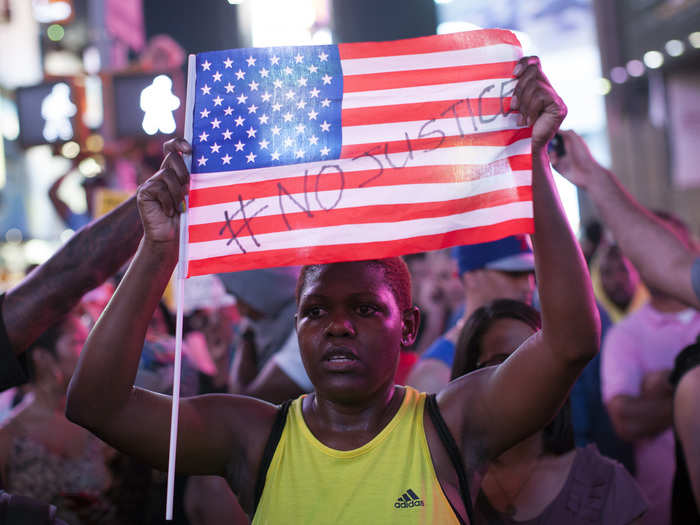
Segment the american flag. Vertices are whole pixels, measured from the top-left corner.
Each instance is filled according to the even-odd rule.
[[[518,126],[516,114],[510,112],[510,97],[516,82],[511,73],[522,52],[518,39],[507,30],[481,30],[395,41],[313,46],[239,49],[200,53],[194,59],[194,97],[187,97],[193,125],[191,139],[193,147],[186,252],[188,276],[265,267],[377,258],[492,240],[516,233],[532,231],[530,128]]]

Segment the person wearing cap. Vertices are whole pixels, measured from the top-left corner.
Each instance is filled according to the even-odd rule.
[[[240,340],[232,368],[229,389],[232,393],[243,394],[277,403],[296,397],[313,389],[300,357],[298,343],[294,326],[294,316],[296,309],[295,290],[299,269],[295,267],[282,267],[245,271],[218,275],[227,292],[235,297],[238,309],[245,321],[240,333]]]
[[[420,391],[436,392],[445,387],[449,381],[457,337],[465,321],[480,307],[497,299],[512,299],[531,304],[535,287],[534,278],[534,257],[529,239],[526,235],[515,235],[491,242],[460,246],[453,250],[453,255],[457,261],[459,275],[464,287],[465,301],[465,312],[455,324],[429,347],[410,373],[407,383]]]

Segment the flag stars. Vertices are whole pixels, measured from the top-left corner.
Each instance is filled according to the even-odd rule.
[[[280,158],[280,154],[277,150],[271,153],[271,160],[279,160]]]
[[[317,145],[318,141],[318,137],[314,135],[312,135],[312,136],[308,138],[310,146],[311,145]]]
[[[296,126],[295,127],[297,134],[300,134],[304,132],[306,126],[304,124],[300,123]]]
[[[320,151],[322,156],[326,156],[329,154],[330,150],[327,146],[324,146]]]
[[[235,151],[243,151],[245,144],[240,141],[240,138],[239,140],[235,145],[234,143],[235,148]]]
[[[259,83],[252,81],[249,85],[251,91],[257,91],[259,86]]]
[[[200,143],[201,142],[207,142],[207,140],[209,136],[204,130],[199,136]]]
[[[210,146],[211,152],[212,153],[219,153],[219,151],[221,147],[218,143],[215,142],[214,144]]]
[[[201,87],[202,93],[204,95],[209,95],[211,90],[211,89],[205,82],[205,85]]]
[[[203,72],[204,71],[209,71],[210,69],[211,64],[208,60],[204,59],[206,60],[201,64]]]
[[[242,104],[246,103],[248,97],[244,94],[242,94],[238,96],[237,99],[238,104]]]
[[[254,57],[250,56],[249,57],[246,61],[248,65],[248,67],[251,67],[255,65],[256,61],[256,60]]]
[[[198,163],[198,166],[206,166],[208,159],[202,155],[198,160],[197,158]]]
[[[236,78],[237,80],[241,80],[245,78],[245,72],[243,71],[239,68],[239,70],[235,72]]]
[[[293,116],[293,114],[289,112],[288,112],[283,115],[283,118],[285,122],[289,122],[292,120]]]
[[[278,126],[276,125],[271,128],[272,135],[279,135],[281,130],[282,129]]]
[[[223,61],[225,68],[232,68],[233,61],[232,61],[228,56],[224,62]]]
[[[322,124],[320,124],[321,130],[324,132],[329,132],[330,130],[331,124],[324,120]]]
[[[301,86],[306,86],[307,84],[307,78],[303,77],[300,77],[297,81],[298,85]]]
[[[330,76],[326,73],[322,78],[323,84],[326,85],[330,85],[333,77]]]
[[[290,89],[285,95],[288,100],[290,100],[294,98],[296,94],[295,93],[294,91]]]
[[[249,106],[248,109],[249,114],[253,113],[257,113],[256,112],[258,108],[255,104],[253,104]]]
[[[232,136],[232,132],[227,128],[223,133],[222,135],[224,140],[231,140]]]
[[[295,59],[295,63],[300,63],[302,62],[304,57],[299,53],[293,58]]]
[[[280,89],[281,89],[283,84],[281,80],[279,79],[275,79],[273,82],[274,87]]]
[[[269,119],[269,116],[266,114],[262,114],[264,115],[259,116],[259,123],[262,124],[267,124]]]
[[[270,57],[271,63],[271,65],[278,65],[279,63],[280,57],[273,55],[274,56]]]
[[[311,98],[317,98],[320,92],[320,90],[314,87],[310,92],[310,94]]]
[[[260,71],[260,74],[261,78],[268,78],[269,74],[269,70],[263,67]]]
[[[219,96],[217,94],[217,97],[213,99],[214,105],[215,106],[221,106],[223,99]]]
[[[314,111],[316,110],[311,110],[308,114],[308,118],[311,120],[316,120],[317,116],[318,116],[318,112]]]
[[[263,94],[262,92],[261,98],[263,102],[268,102],[270,99],[272,95],[267,91],[266,90]]]
[[[246,119],[239,115],[235,121],[236,127],[241,126],[243,126],[243,124],[245,120]]]
[[[233,112],[233,108],[231,106],[227,106],[224,110],[225,117],[226,116],[231,116]]]
[[[306,100],[305,102],[302,98],[302,100],[299,100],[296,105],[297,109],[304,109],[306,104]]]
[[[287,75],[291,75],[293,71],[289,66],[286,66],[284,69],[285,74]]]
[[[219,71],[217,71],[212,75],[214,83],[215,82],[217,82],[221,81],[222,75]]]
[[[325,98],[325,99],[321,101],[321,106],[324,107],[329,107],[331,102],[328,98]]]
[[[221,127],[220,126],[221,121],[219,121],[216,117],[212,122],[211,120],[212,129],[217,128]]]
[[[248,136],[248,138],[255,138],[256,136],[257,130],[251,126],[250,126],[248,130],[246,130],[246,132]]]
[[[313,65],[309,65],[307,69],[308,69],[310,73],[316,73],[318,69],[317,66]]]
[[[235,88],[236,87],[229,82],[224,86],[226,93],[233,93]]]
[[[259,142],[260,149],[267,149],[269,144],[269,141],[265,139],[263,139],[263,140]]]
[[[272,105],[273,112],[274,111],[280,111],[282,106],[278,103],[276,103]]]
[[[299,159],[304,157],[304,151],[300,149],[295,151],[295,158]]]
[[[222,164],[230,164],[232,158],[228,153],[222,157],[221,160],[222,160]]]
[[[200,112],[201,118],[206,118],[209,116],[210,112],[207,108],[205,108]]]
[[[293,140],[289,137],[286,137],[284,141],[284,145],[286,148],[290,148],[293,144]]]
[[[326,52],[321,52],[318,56],[320,60],[320,61],[324,62],[327,61],[328,57],[328,54],[324,53]]]
[[[250,154],[246,156],[247,162],[248,163],[254,163],[255,161],[256,155],[252,152],[250,152]]]

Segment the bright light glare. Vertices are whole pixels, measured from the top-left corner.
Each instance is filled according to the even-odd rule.
[[[83,113],[83,121],[86,126],[91,129],[97,129],[102,125],[104,118],[103,110],[102,81],[98,75],[85,76],[85,109]]]
[[[311,44],[311,28],[314,23],[316,15],[313,0],[258,0],[250,3],[251,13],[253,46],[260,47],[294,45],[306,45]]]
[[[611,83],[608,79],[604,78],[600,78],[598,81],[598,93],[603,96],[604,96],[610,93],[611,89]]]
[[[459,32],[470,31],[480,29],[482,28],[470,22],[462,21],[449,21],[441,23],[437,26],[437,34],[446,34]]]
[[[100,71],[101,65],[101,59],[99,49],[95,46],[88,46],[83,52],[83,66],[86,72],[91,75],[96,75]]]
[[[5,233],[5,238],[6,242],[11,243],[16,243],[14,244],[20,243],[23,239],[23,235],[20,229],[15,228],[11,228]]]
[[[88,177],[93,177],[97,175],[102,172],[102,167],[94,158],[90,157],[81,161],[78,166],[78,169],[83,176]]]
[[[45,139],[49,142],[55,142],[57,139],[68,140],[73,137],[73,129],[70,120],[77,112],[77,107],[70,101],[70,87],[65,83],[61,82],[53,86],[51,93],[45,97],[41,104],[41,114],[45,121],[45,125],[42,133]]]
[[[51,24],[47,29],[47,35],[50,40],[55,41],[61,41],[65,34],[65,30],[61,25],[57,24]]]
[[[332,32],[327,28],[322,28],[315,32],[312,37],[312,43],[315,45],[329,45],[333,43],[333,39]]]
[[[700,32],[692,32],[688,37],[688,39],[691,45],[695,48],[700,48]]]
[[[61,243],[65,244],[72,236],[75,232],[71,229],[64,229],[59,236]]]
[[[448,4],[452,2],[452,0],[435,0],[435,3],[438,4]]]
[[[615,83],[620,84],[624,83],[627,80],[628,76],[626,69],[623,67],[619,66],[612,69],[610,73],[611,80]]]
[[[639,60],[634,59],[629,61],[626,65],[626,69],[630,76],[635,77],[641,77],[644,73],[645,68],[643,63]]]
[[[665,49],[668,54],[673,57],[680,56],[684,51],[685,46],[683,42],[679,40],[674,39],[669,41],[665,44]]]
[[[28,263],[33,264],[41,264],[51,257],[53,250],[48,242],[38,239],[31,239],[25,243],[24,247],[25,249],[25,256]]]
[[[69,2],[59,1],[48,2],[45,0],[33,0],[34,18],[40,23],[44,23],[44,24],[66,20],[72,15],[72,9]]]
[[[0,97],[0,133],[8,140],[16,140],[19,135],[19,122],[16,108],[14,104],[8,100]]]
[[[167,75],[159,75],[153,80],[152,84],[142,90],[140,97],[140,107],[144,112],[144,116],[142,124],[144,131],[150,135],[153,135],[159,131],[166,134],[173,133],[176,128],[176,124],[173,113],[180,105],[180,99],[172,93],[172,81]]]
[[[664,58],[661,52],[654,50],[645,53],[643,57],[644,64],[651,69],[656,69],[660,67],[664,62]]]
[[[61,153],[64,157],[69,159],[73,159],[79,155],[80,151],[80,147],[78,143],[73,141],[69,141],[63,145],[61,149]]]

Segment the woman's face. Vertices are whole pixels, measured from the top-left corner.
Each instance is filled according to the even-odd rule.
[[[88,333],[88,329],[79,317],[72,315],[66,320],[61,334],[56,342],[55,348],[57,361],[60,368],[66,378],[70,378],[77,364],[79,355],[86,341]]]
[[[481,342],[481,351],[477,363],[477,368],[500,364],[522,344],[527,339],[536,332],[529,325],[521,321],[510,318],[501,318],[492,322],[487,330],[482,337]]]

